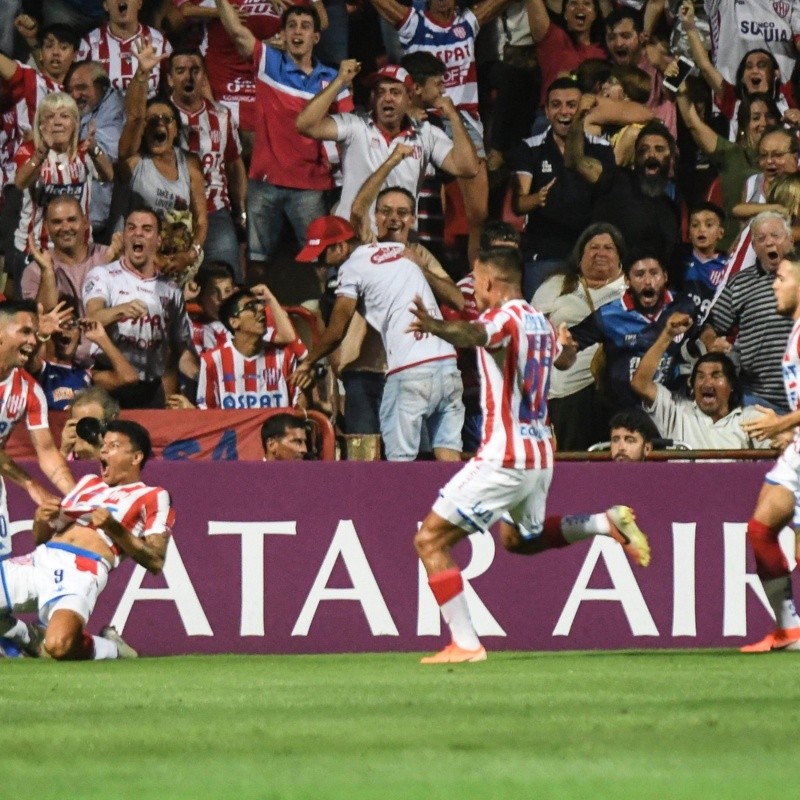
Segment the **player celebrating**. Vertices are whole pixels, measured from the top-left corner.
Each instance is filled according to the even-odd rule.
[[[450,553],[454,545],[469,534],[486,531],[499,519],[502,544],[511,552],[530,555],[598,535],[608,536],[619,542],[638,565],[648,566],[651,551],[646,536],[637,528],[631,508],[618,505],[601,514],[544,518],[547,493],[552,478],[553,448],[546,401],[551,367],[566,369],[575,361],[576,347],[565,325],[556,333],[546,317],[523,300],[521,289],[522,264],[520,254],[511,248],[497,248],[480,253],[474,268],[475,297],[481,316],[475,321],[445,321],[431,317],[418,297],[412,312],[416,318],[409,328],[421,334],[432,333],[458,347],[477,347],[484,425],[481,445],[475,457],[444,486],[415,538],[415,546],[427,572],[430,586],[451,632],[452,642],[439,653],[422,659],[422,664],[485,661],[486,655],[471,621],[464,593],[462,576]]]
[[[107,424],[100,456],[101,474],[84,476],[62,501],[47,500],[38,507],[34,517],[33,534],[38,547],[28,556],[9,559],[5,566],[5,592],[0,594],[0,612],[9,607],[16,611],[38,610],[40,617],[47,625],[44,642],[46,654],[58,660],[80,660],[136,657],[137,653],[124,642],[114,628],[104,627],[99,638],[85,633],[85,626],[111,571],[126,557],[130,557],[154,574],[161,572],[174,518],[170,497],[165,489],[145,485],[140,479],[140,473],[152,451],[148,432],[138,423],[127,420],[113,420]]]
[[[36,349],[38,324],[37,306],[32,300],[0,302],[0,588],[4,585],[4,561],[11,555],[11,542],[6,494],[2,479],[7,478],[26,490],[33,501],[38,504],[57,498],[17,465],[5,452],[5,444],[18,420],[25,419],[41,470],[62,493],[68,492],[75,484],[65,459],[55,445],[48,425],[47,402],[41,387],[23,368]],[[0,611],[0,636],[14,638],[27,653],[34,655],[38,652],[38,630]]]
[[[740,648],[742,652],[750,653],[780,650],[800,650],[800,621],[793,598],[790,569],[778,541],[779,532],[786,526],[793,523],[797,542],[796,559],[800,552],[800,461],[800,385],[797,380],[800,373],[800,255],[795,252],[780,262],[773,284],[778,314],[792,316],[795,321],[783,358],[783,377],[790,413],[782,415],[758,406],[765,414],[751,422],[742,422],[742,428],[756,439],[774,440],[782,434],[794,430],[794,437],[766,477],[757,501],[754,513],[747,526],[747,536],[755,556],[757,573],[776,619],[776,628],[760,641]]]

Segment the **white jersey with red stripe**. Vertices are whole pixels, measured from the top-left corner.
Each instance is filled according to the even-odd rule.
[[[294,405],[300,393],[288,384],[288,378],[307,353],[305,346],[298,340],[285,347],[270,344],[257,356],[248,358],[241,354],[230,342],[202,354],[198,382],[197,405],[203,409],[242,409],[288,407]]]
[[[195,112],[190,112],[178,105],[173,98],[173,102],[179,111],[182,125],[179,139],[179,143],[185,150],[197,154],[201,161],[205,182],[206,205],[208,213],[231,208],[226,170],[226,166],[241,156],[242,150],[237,129],[233,123],[230,109],[220,104],[204,99],[202,108]]]
[[[17,422],[24,417],[28,430],[48,428],[47,402],[44,392],[32,375],[20,368],[13,368],[7,377],[0,382],[0,448],[4,445]]]
[[[561,351],[554,328],[546,317],[522,299],[513,299],[499,307],[484,311],[477,321],[486,328],[488,339],[486,345],[478,349],[478,366],[481,377],[481,402],[483,413],[483,432],[481,444],[475,458],[501,467],[523,469],[544,469],[553,467],[554,454],[552,436],[547,407],[547,397],[553,363]]]
[[[709,19],[713,60],[717,68],[727,81],[734,83],[737,70],[742,59],[748,51],[760,48],[771,52],[779,63],[782,81],[788,81],[792,76],[796,57],[795,42],[800,31],[800,0],[705,0],[704,4]]]
[[[172,47],[158,30],[141,24],[134,35],[126,39],[122,39],[114,35],[107,24],[99,27],[88,33],[81,42],[76,59],[80,61],[89,59],[101,63],[110,78],[113,87],[123,92],[127,89],[138,67],[138,59],[136,55],[136,46],[140,40],[147,39],[152,45],[159,56],[168,57],[172,52]],[[148,98],[154,97],[158,90],[161,71],[160,66],[156,66],[151,72],[148,82]]]
[[[480,25],[473,12],[468,10],[456,14],[450,24],[442,25],[435,21],[428,12],[410,8],[398,29],[401,44],[406,52],[429,52],[446,65],[447,70],[444,76],[444,89],[456,107],[473,114],[478,113],[478,89],[475,53],[475,41]]]
[[[67,194],[78,201],[84,214],[88,219],[91,196],[91,184],[98,176],[95,167],[82,144],[73,158],[67,153],[57,153],[50,148],[36,180],[29,190],[23,192],[20,220],[14,236],[14,246],[21,252],[27,252],[28,237],[32,236],[42,250],[48,248],[49,238],[44,223],[44,211],[47,204],[54,197]],[[17,170],[36,154],[33,141],[27,141],[19,147],[14,157],[15,166]],[[91,241],[91,227],[87,226],[85,237],[87,244]]]
[[[164,488],[148,486],[142,482],[110,486],[96,475],[86,475],[80,479],[76,485],[61,501],[62,527],[71,522],[94,530],[116,555],[111,568],[118,566],[124,556],[116,545],[102,530],[94,528],[91,522],[92,511],[97,508],[106,508],[114,519],[134,537],[143,538],[153,535],[170,535],[174,524],[175,515],[169,494]]]
[[[419,266],[403,255],[405,245],[398,243],[374,243],[358,247],[340,268],[336,295],[358,300],[365,319],[381,336],[387,356],[388,374],[432,361],[455,358],[455,350],[449,343],[429,334],[409,332],[408,328],[415,318],[410,310],[415,297],[419,294],[429,314],[440,320],[442,316],[432,291]]]
[[[800,410],[800,320],[796,320],[788,340],[782,363],[783,379],[788,405],[791,412]],[[800,440],[800,426],[795,431],[795,438]]]
[[[192,332],[192,340],[195,350],[198,354],[211,350],[231,341],[231,334],[220,321],[216,320],[206,323],[196,320],[191,320]]]

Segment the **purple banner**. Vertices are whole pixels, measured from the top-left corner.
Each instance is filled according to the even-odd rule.
[[[437,649],[448,638],[412,546],[412,535],[454,467],[445,464],[168,462],[154,461],[145,469],[145,481],[169,489],[177,512],[175,534],[163,576],[153,577],[128,561],[112,574],[88,628],[93,632],[111,621],[140,652],[150,655],[193,653],[307,653]],[[507,554],[490,535],[472,536],[455,551],[469,584],[468,596],[476,626],[488,649],[558,650],[579,649],[733,647],[764,635],[772,626],[746,541],[745,527],[769,463],[558,464],[548,504],[549,514],[596,512],[618,503],[632,505],[653,546],[653,561],[648,569],[633,568],[617,544],[601,537],[529,558]],[[8,489],[16,555],[30,550],[31,502],[13,485]],[[793,534],[786,530],[781,538],[793,564]]]

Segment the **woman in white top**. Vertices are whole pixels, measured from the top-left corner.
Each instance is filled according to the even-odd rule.
[[[622,235],[614,225],[597,223],[590,226],[581,234],[563,270],[550,276],[538,289],[532,300],[533,306],[545,313],[556,328],[561,322],[571,326],[580,322],[601,306],[620,298],[625,289],[622,265],[625,255],[625,245]],[[585,450],[593,443],[607,439],[608,412],[604,408],[590,367],[600,345],[594,345],[578,352],[575,364],[566,371],[554,370],[550,377],[549,410],[558,450]]]

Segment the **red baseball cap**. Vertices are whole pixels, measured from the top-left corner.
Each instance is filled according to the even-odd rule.
[[[387,65],[366,77],[364,82],[367,86],[372,87],[382,80],[388,80],[402,83],[410,91],[413,87],[413,80],[407,70],[398,65]]]
[[[325,215],[317,218],[311,222],[307,229],[305,245],[295,257],[295,261],[306,262],[315,262],[329,245],[350,240],[356,237],[356,232],[350,223],[344,218],[331,215]]]

